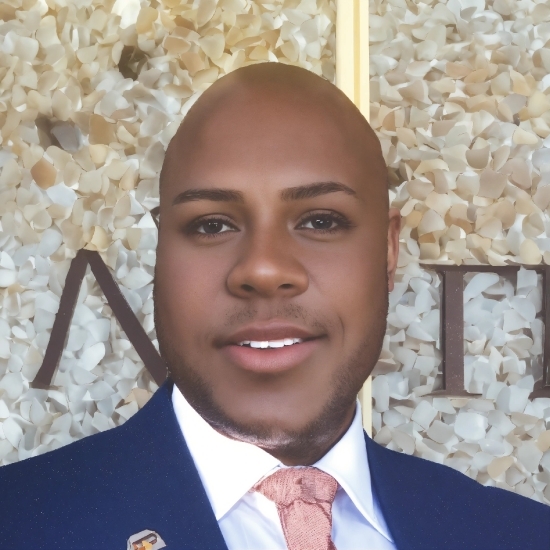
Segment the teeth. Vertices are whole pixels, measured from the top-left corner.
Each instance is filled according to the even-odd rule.
[[[269,341],[268,344],[269,347],[276,348],[284,347],[285,345],[284,340],[280,340],[276,341]]]
[[[286,338],[285,339],[272,341],[243,341],[238,344],[242,346],[245,345],[249,345],[253,348],[278,348],[303,342],[301,338]]]

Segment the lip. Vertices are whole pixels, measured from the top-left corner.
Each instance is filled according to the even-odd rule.
[[[311,340],[319,336],[312,333],[301,327],[286,323],[273,321],[268,323],[256,323],[252,325],[244,327],[232,334],[222,345],[233,345],[245,341],[268,341],[281,340],[287,338],[299,338],[303,340]],[[293,346],[287,346],[290,348]]]
[[[253,348],[236,344],[225,345],[221,350],[228,360],[245,370],[257,373],[271,374],[280,373],[292,369],[309,358],[319,347],[321,338],[313,338],[303,342],[279,348]],[[251,340],[256,340],[256,338],[251,338]],[[271,338],[273,340],[280,338]]]

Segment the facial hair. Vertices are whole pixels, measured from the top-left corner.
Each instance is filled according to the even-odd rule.
[[[351,357],[335,371],[330,387],[334,388],[318,416],[299,430],[283,430],[252,419],[246,423],[233,421],[215,401],[211,387],[173,346],[168,332],[163,325],[162,314],[158,311],[155,299],[155,323],[160,352],[168,366],[168,376],[173,380],[189,403],[211,427],[226,437],[258,446],[270,454],[284,456],[286,460],[305,465],[311,464],[323,456],[339,439],[338,434],[342,435],[346,432],[344,424],[362,386],[377,362],[382,348],[388,310],[388,297],[385,293],[385,298],[374,318],[373,326]]]

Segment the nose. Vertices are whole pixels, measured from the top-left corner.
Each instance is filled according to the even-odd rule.
[[[243,249],[241,257],[231,270],[227,279],[227,287],[232,294],[241,298],[262,297],[267,298],[282,297],[289,298],[301,294],[308,288],[309,278],[306,269],[296,256],[296,247],[279,233],[275,235],[271,232],[265,232],[243,242]]]

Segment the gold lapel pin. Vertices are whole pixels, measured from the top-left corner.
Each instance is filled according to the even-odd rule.
[[[165,543],[158,533],[151,530],[147,529],[130,536],[127,542],[127,550],[159,550],[166,547]]]

